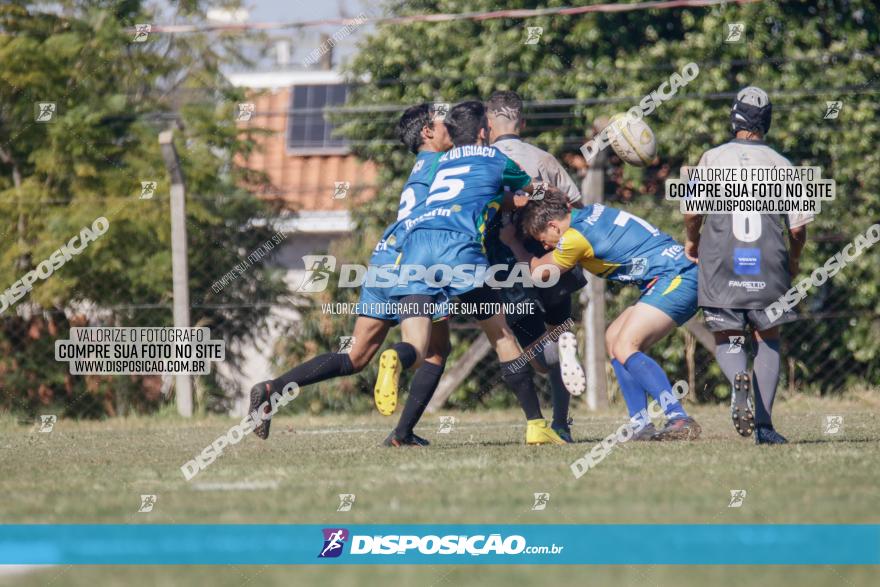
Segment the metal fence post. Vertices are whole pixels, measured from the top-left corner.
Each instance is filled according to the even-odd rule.
[[[171,179],[170,200],[172,259],[173,293],[173,319],[175,327],[186,328],[190,326],[190,314],[188,280],[188,258],[185,209],[185,185],[177,154],[173,143],[174,129],[160,132],[159,142],[165,164]],[[188,418],[193,416],[193,403],[192,380],[188,374],[175,375],[176,406],[180,415]]]
[[[608,406],[606,371],[605,372],[606,356],[604,334],[606,326],[605,321],[605,281],[591,274],[588,285],[584,288],[581,298],[585,305],[582,319],[585,333],[585,348],[584,359],[587,384],[586,402],[589,410],[594,411]],[[582,183],[582,192],[584,204],[586,205],[604,202],[604,184],[607,156],[604,152],[598,152],[590,164]]]

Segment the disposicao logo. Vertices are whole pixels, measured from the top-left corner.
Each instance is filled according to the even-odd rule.
[[[342,554],[344,544],[349,536],[349,530],[342,528],[326,528],[322,530],[324,538],[323,547],[317,558],[334,558],[338,557]]]

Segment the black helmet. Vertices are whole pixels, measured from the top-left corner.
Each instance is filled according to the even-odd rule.
[[[771,125],[772,107],[768,94],[760,88],[750,86],[743,89],[738,93],[731,110],[731,119],[732,129],[734,133],[741,130],[766,134],[769,130]]]

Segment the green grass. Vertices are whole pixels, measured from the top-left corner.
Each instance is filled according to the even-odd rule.
[[[843,402],[802,398],[777,404],[777,426],[793,443],[783,447],[759,447],[735,434],[724,407],[695,408],[693,412],[703,426],[703,438],[693,443],[632,443],[621,447],[577,481],[567,466],[622,423],[618,410],[597,415],[576,414],[574,433],[581,443],[564,447],[525,447],[522,417],[513,411],[452,414],[459,420],[451,434],[437,434],[438,416],[428,415],[419,431],[435,442],[430,449],[389,450],[377,446],[393,422],[378,415],[277,418],[267,443],[251,437],[232,448],[189,483],[178,469],[233,423],[219,417],[193,421],[139,418],[104,422],[58,422],[51,434],[38,433],[9,419],[0,420],[4,494],[0,509],[4,523],[726,523],[880,523],[880,493],[876,489],[876,472],[880,466],[880,436],[876,424],[879,407],[869,394],[860,399]],[[404,585],[478,584],[507,586],[534,584],[541,578],[595,584],[748,585],[773,581],[775,585],[869,584],[872,570],[863,568],[677,568],[673,567],[485,568],[435,566],[386,568],[347,567],[334,569],[255,567],[203,568],[51,568],[7,579],[7,584],[108,585],[249,584],[379,585],[400,576]],[[202,484],[239,483],[245,480],[275,487],[258,490],[205,490]],[[821,422],[827,414],[844,415],[844,432],[836,436],[823,435]],[[141,494],[156,494],[159,498],[152,514],[137,513]],[[352,512],[336,512],[339,492],[358,495]],[[551,492],[546,511],[532,512],[533,492]],[[742,508],[727,508],[731,488],[748,490]]]
[[[131,587],[135,586],[168,587],[194,586],[229,587],[305,586],[326,587],[460,587],[464,586],[509,587],[539,586],[543,587],[572,586],[623,587],[674,586],[749,587],[763,586],[776,587],[872,586],[877,584],[878,572],[876,567],[783,567],[775,566],[753,567],[664,567],[652,566],[606,567],[601,566],[581,567],[497,567],[483,566],[313,567],[237,566],[222,567],[53,567],[4,580],[0,575],[0,585],[69,587]]]

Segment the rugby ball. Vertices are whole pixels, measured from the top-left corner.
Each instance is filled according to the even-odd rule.
[[[609,143],[616,154],[624,161],[632,165],[642,167],[650,164],[656,158],[656,140],[653,132],[643,119],[635,119],[622,113],[618,113],[612,117],[606,130]]]

